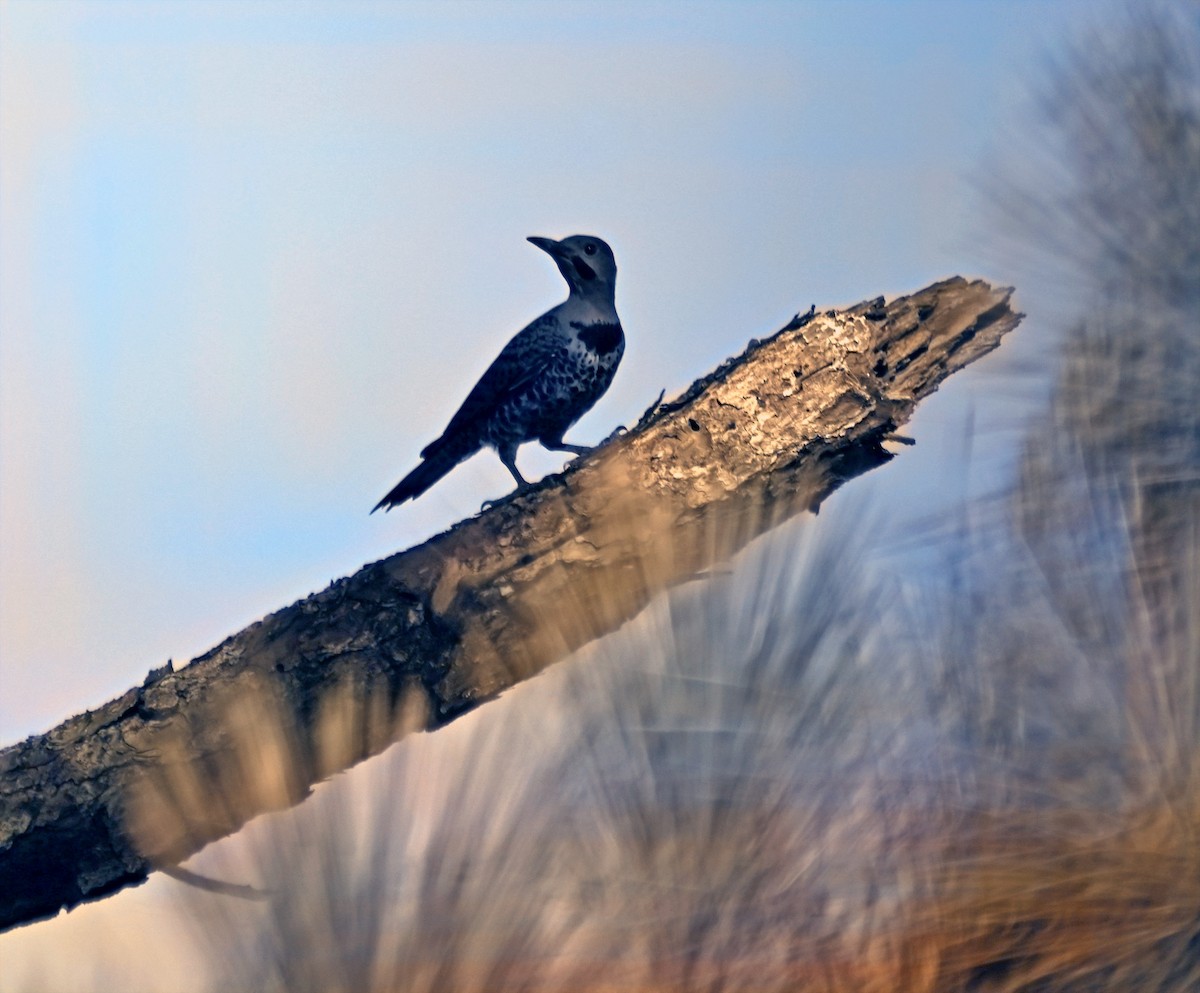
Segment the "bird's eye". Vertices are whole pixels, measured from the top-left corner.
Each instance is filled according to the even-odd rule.
[[[593,243],[589,243],[584,247],[585,254],[590,256],[595,254],[597,250],[597,246]]]

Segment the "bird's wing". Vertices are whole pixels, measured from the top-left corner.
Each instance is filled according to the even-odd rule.
[[[512,338],[485,372],[458,410],[441,436],[422,451],[422,458],[434,453],[459,432],[478,420],[486,417],[495,410],[507,399],[520,391],[542,373],[557,350],[562,347],[562,337],[556,319],[547,314],[533,322]]]

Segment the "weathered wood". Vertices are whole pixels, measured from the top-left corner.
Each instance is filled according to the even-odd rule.
[[[655,594],[724,560],[760,533],[819,503],[843,482],[890,459],[881,443],[946,376],[994,348],[1022,317],[1009,308],[1010,291],[956,277],[887,304],[881,298],[838,313],[799,317],[770,339],[755,343],[671,402],[656,404],[634,429],[539,484],[413,549],[390,556],[250,626],[178,671],[157,670],[117,700],[0,752],[0,927],[14,926],[141,881],[156,867],[173,865],[261,812],[299,802],[314,782],[383,749],[403,731],[442,725],[635,616]]]

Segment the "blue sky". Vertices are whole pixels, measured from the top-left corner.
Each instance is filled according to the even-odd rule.
[[[663,387],[670,394],[799,310],[906,292],[958,271],[1012,282],[987,253],[977,181],[1019,116],[1047,51],[1096,12],[1093,4],[1019,2],[675,4],[36,3],[7,0],[0,9],[0,738],[7,743],[116,695],[168,658],[189,660],[229,633],[367,563],[430,536],[509,489],[509,475],[490,452],[462,466],[418,502],[385,516],[366,512],[413,464],[511,333],[564,296],[559,276],[525,236],[598,233],[615,247],[628,352],[611,391],[568,437],[587,444],[634,420]],[[943,392],[922,415],[923,444],[878,475],[919,509],[947,484],[940,465],[987,376]],[[527,447],[519,458],[528,475],[555,469],[563,460]]]

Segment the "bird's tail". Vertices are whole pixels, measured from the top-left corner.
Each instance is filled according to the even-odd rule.
[[[422,453],[423,461],[384,496],[372,510],[372,514],[382,507],[386,511],[406,501],[420,496],[461,462],[478,450],[479,444],[463,445],[460,439],[448,439],[444,436],[425,448]]]

